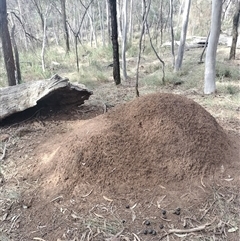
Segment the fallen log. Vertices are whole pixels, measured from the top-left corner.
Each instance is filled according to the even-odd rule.
[[[92,93],[82,85],[77,83],[70,83],[68,78],[63,78],[56,74],[52,78],[45,80],[34,81],[28,82],[14,86],[8,87],[0,88],[0,122],[7,117],[17,113],[28,109],[36,106],[43,107],[63,107],[71,105],[80,105],[84,103],[84,101],[88,99]]]

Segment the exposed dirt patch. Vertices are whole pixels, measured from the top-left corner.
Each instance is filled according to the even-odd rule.
[[[222,129],[211,115],[198,104],[182,96],[169,94],[152,94],[118,107],[109,113],[77,126],[74,132],[67,136],[64,144],[58,147],[48,158],[36,166],[36,178],[40,172],[48,182],[43,185],[51,189],[51,194],[56,184],[60,189],[65,187],[69,191],[74,189],[77,183],[84,182],[97,185],[103,190],[108,189],[120,194],[133,191],[140,192],[144,188],[161,184],[173,183],[207,174],[211,174],[229,159],[231,151],[231,143]]]
[[[223,229],[224,231],[237,226],[238,214],[233,203],[240,200],[235,188],[240,181],[236,170],[239,166],[238,151],[239,137],[225,132],[208,112],[196,103],[184,97],[170,94],[152,94],[118,107],[105,114],[90,120],[76,120],[80,119],[88,119],[102,113],[102,106],[84,106],[78,110],[71,110],[52,115],[45,119],[40,117],[20,127],[3,128],[2,138],[9,142],[6,164],[3,168],[4,179],[1,189],[3,198],[12,194],[12,198],[2,199],[2,237],[6,240],[30,240],[38,238],[45,240],[102,240],[124,229],[122,239],[134,240],[134,233],[142,240],[159,240],[169,228],[191,228],[208,223],[210,227],[202,230],[201,237],[208,231],[213,235]],[[222,231],[218,236],[220,240],[237,240],[237,232],[226,234]],[[226,209],[222,207],[226,202],[236,215],[230,218],[225,214]],[[157,234],[144,234],[145,230],[153,229]],[[144,224],[144,220],[150,220],[150,226]],[[193,240],[190,234],[185,240]],[[14,170],[14,174],[7,171]],[[176,213],[178,206],[180,211]]]

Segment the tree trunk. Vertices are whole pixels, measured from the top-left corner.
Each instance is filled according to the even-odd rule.
[[[122,37],[122,32],[121,17],[121,2],[120,0],[116,0],[116,4],[117,18],[118,31],[118,35],[121,40]]]
[[[236,5],[236,11],[233,17],[233,21],[232,36],[232,42],[230,51],[230,55],[229,59],[232,60],[230,59],[235,59],[236,52],[236,48],[238,37],[238,30],[240,14],[240,2],[237,2]]]
[[[133,32],[133,18],[132,14],[133,10],[133,0],[130,0],[130,6],[129,15],[129,19],[128,34],[129,38],[128,42],[132,44]]]
[[[11,35],[13,47],[15,59],[16,67],[16,83],[19,84],[20,84],[22,80],[21,77],[21,72],[20,65],[19,56],[18,49],[15,39],[15,25],[13,22],[12,32],[11,30]]]
[[[6,0],[0,0],[0,35],[2,42],[2,46],[4,58],[5,65],[8,79],[8,85],[11,86],[16,85],[15,72],[15,66],[12,47],[9,31],[8,28],[7,13]]]
[[[63,78],[55,74],[51,79],[47,79],[36,81],[29,81],[20,85],[9,87],[0,88],[0,124],[6,118],[16,113],[21,112],[30,108],[34,108],[34,112],[45,107],[53,107],[64,108],[68,106],[77,106],[83,104],[92,94],[92,92],[85,88],[83,85],[69,82],[69,78]],[[24,114],[23,116],[25,119],[26,117]]]
[[[113,77],[116,85],[120,84],[121,82],[120,76],[119,57],[119,51],[118,36],[118,32],[117,17],[116,4],[116,0],[109,0],[109,3],[111,15],[111,20],[112,38],[113,56]]]
[[[47,21],[48,9],[47,9],[44,17],[44,21],[43,36],[42,46],[41,57],[42,67],[42,71],[45,72],[45,52],[47,37]]]
[[[143,37],[145,30],[145,26],[147,19],[150,8],[151,2],[151,0],[149,0],[149,2],[147,8],[147,10],[145,7],[142,18],[142,23],[140,36],[139,41],[139,49],[137,63],[136,80],[135,90],[136,92],[136,97],[139,97],[138,82],[139,84],[139,69],[141,57],[142,49],[142,43]],[[142,0],[142,5],[146,6],[146,1],[144,0]]]
[[[92,9],[90,6],[89,11],[87,11],[87,14],[89,18],[91,29],[90,33],[91,39],[91,47],[92,45],[92,41],[95,40],[95,46],[96,48],[98,44],[97,43],[97,37],[95,28],[93,23],[93,19],[91,13],[92,15]],[[89,12],[90,10],[90,14]]]
[[[123,1],[122,16],[123,23],[122,26],[122,63],[123,79],[126,80],[127,78],[126,61],[126,53],[127,37],[127,0],[125,0]]]
[[[210,94],[215,93],[216,89],[215,76],[216,78],[216,55],[218,42],[220,33],[221,23],[222,2],[222,0],[212,0],[212,4],[211,23],[210,33],[206,55],[205,66],[204,87],[204,94]]]
[[[69,34],[67,25],[66,12],[66,0],[61,0],[61,4],[62,16],[62,20],[64,31],[64,35],[66,47],[66,53],[69,53],[70,49],[69,38]]]
[[[201,63],[199,64],[203,63],[203,57],[208,44],[208,42],[210,33],[209,31],[204,47],[202,53],[200,57],[199,63]]]
[[[23,18],[22,9],[22,5],[21,0],[17,0],[18,7],[19,11],[19,15],[21,15],[19,17],[22,23],[23,23]],[[28,43],[26,33],[24,30],[23,28],[22,33],[24,36],[24,43],[26,51],[28,51]]]
[[[106,16],[107,20],[105,21],[107,21],[107,25],[108,39],[108,43],[110,46],[111,38],[111,21],[109,20],[111,20],[109,16],[110,14],[109,15],[110,10],[109,7],[108,0],[106,0]]]
[[[105,46],[105,35],[104,24],[103,9],[102,4],[103,6],[103,2],[100,3],[100,1],[97,1],[98,6],[99,22],[100,22],[101,36],[103,46]]]
[[[172,59],[173,66],[174,68],[175,62],[175,48],[174,50],[175,42],[174,36],[173,23],[173,0],[171,0],[169,1],[170,13],[170,21],[171,37],[171,50],[173,61]]]
[[[178,53],[175,65],[175,71],[179,71],[180,67],[181,69],[183,59],[185,44],[187,31],[189,15],[191,3],[191,0],[186,0],[185,3],[184,11],[183,16],[183,22],[181,34],[180,43],[178,49]]]

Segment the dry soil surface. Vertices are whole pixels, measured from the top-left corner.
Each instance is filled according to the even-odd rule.
[[[0,135],[3,151],[6,144],[6,153],[1,163],[0,198],[0,241],[15,240],[63,240],[107,240],[111,241],[130,240],[208,240],[239,240],[239,183],[239,123],[233,123],[237,127],[230,130],[223,123],[219,124],[213,116],[200,105],[185,96],[164,93],[155,93],[138,98],[113,108],[109,105],[93,99],[82,106],[63,110],[41,111],[31,118],[22,122],[14,120],[11,124],[2,126]],[[120,87],[119,92],[126,93],[126,88]]]

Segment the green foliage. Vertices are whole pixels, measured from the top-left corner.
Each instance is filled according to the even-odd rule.
[[[147,75],[143,78],[141,82],[145,85],[150,86],[161,86],[163,85],[162,80],[162,73],[161,73],[158,71],[152,74]]]
[[[240,73],[240,69],[230,65],[223,62],[217,62],[216,67],[216,77],[221,78],[219,79],[227,78],[233,80],[239,80]]]
[[[228,94],[233,95],[239,94],[240,92],[240,87],[235,84],[234,83],[234,82],[227,83],[225,82],[217,82],[217,89],[218,93]]]
[[[128,48],[127,52],[127,56],[130,57],[137,57],[138,55],[139,49],[137,45],[132,45]]]

